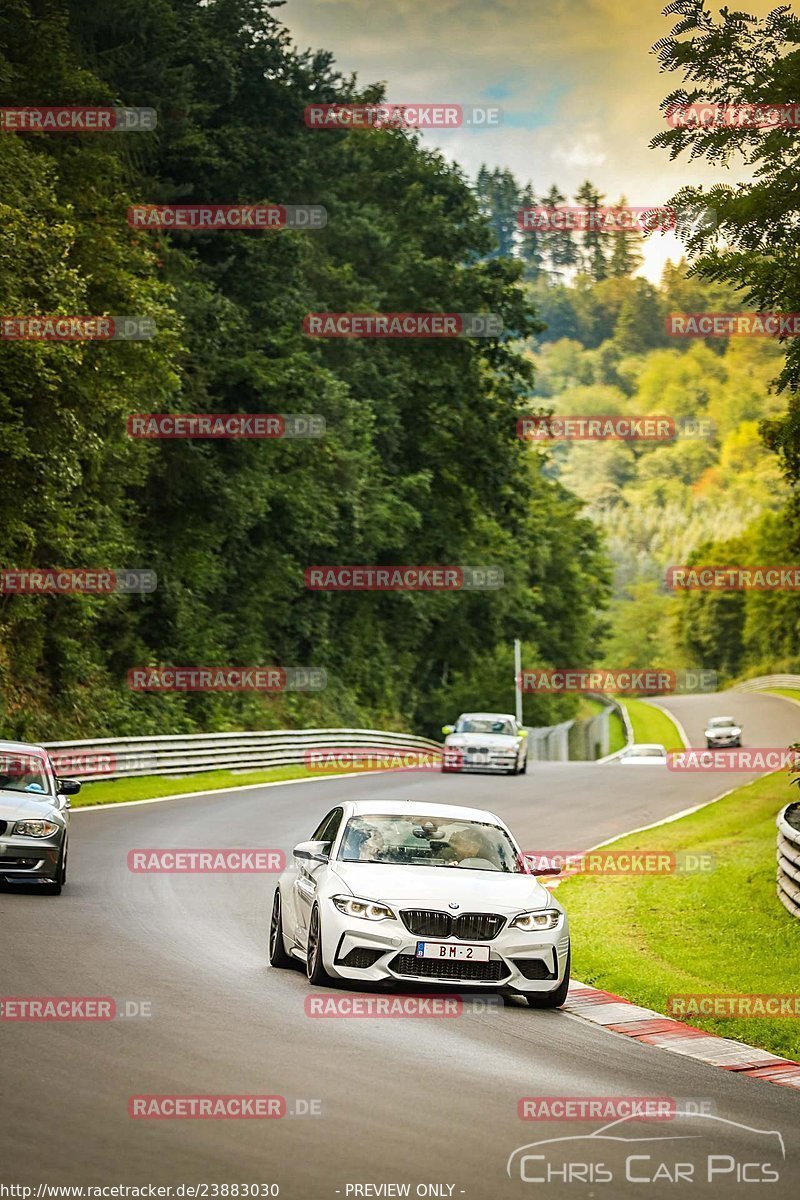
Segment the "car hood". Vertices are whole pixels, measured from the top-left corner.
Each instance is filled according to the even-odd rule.
[[[516,736],[511,735],[476,733],[464,734],[459,733],[448,735],[444,744],[454,746],[464,746],[471,745],[493,749],[502,749],[515,748],[519,740]]]
[[[32,793],[22,793],[0,789],[0,820],[13,821],[29,818],[50,819],[54,812],[58,817],[59,813],[53,797],[43,796],[37,800]]]
[[[741,728],[737,726],[727,726],[723,727],[708,727],[705,731],[706,736],[714,737],[727,736],[737,736],[741,734]]]
[[[452,867],[409,867],[389,864],[347,863],[336,861],[333,871],[354,895],[397,905],[413,904],[419,907],[447,908],[450,903],[458,903],[460,911],[519,911],[546,907],[551,901],[550,894],[533,875],[463,869]]]

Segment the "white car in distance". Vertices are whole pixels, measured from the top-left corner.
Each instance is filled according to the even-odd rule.
[[[633,745],[622,751],[617,761],[623,765],[640,766],[656,765],[665,766],[667,762],[667,752],[663,744],[647,743],[640,743]]]
[[[295,959],[305,964],[309,981],[320,986],[334,979],[373,984],[399,982],[452,989],[454,984],[522,996],[534,1008],[556,1008],[565,1002],[569,983],[570,941],[567,914],[554,896],[537,881],[536,874],[557,875],[558,869],[539,870],[526,858],[507,826],[494,814],[478,809],[418,802],[365,800],[344,802],[326,815],[309,841],[298,844],[274,894],[270,933],[270,963],[275,967],[289,967]]]
[[[501,772],[508,775],[525,774],[527,770],[528,744],[527,730],[512,715],[499,713],[462,713],[454,726],[444,725],[442,731],[446,735],[441,768],[444,773],[469,770]]]

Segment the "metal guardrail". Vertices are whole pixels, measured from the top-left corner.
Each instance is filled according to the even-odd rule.
[[[182,775],[222,769],[231,770],[260,769],[284,765],[301,765],[309,762],[309,752],[355,751],[421,751],[442,753],[440,743],[410,734],[355,728],[284,730],[187,735],[169,735],[139,738],[113,738],[66,742],[45,743],[60,775],[87,781],[149,775]]]
[[[779,900],[793,916],[800,918],[800,803],[795,802],[788,805],[778,814],[777,821],[778,832],[777,839],[777,892]]]
[[[541,727],[528,727],[528,758],[537,761],[567,761],[569,757],[569,732],[575,722],[571,720],[556,725]]]
[[[740,682],[732,686],[731,691],[747,692],[777,688],[786,688],[800,691],[800,675],[784,674],[758,677]]]
[[[633,736],[627,712],[618,702],[606,696],[597,694],[593,697],[604,703],[604,710],[592,717],[567,721],[551,726],[529,728],[529,759],[541,761],[607,761],[610,738],[610,717],[613,710],[619,712],[625,727],[627,744],[632,744]]]

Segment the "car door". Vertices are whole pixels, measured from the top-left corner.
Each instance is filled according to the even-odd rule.
[[[327,870],[327,863],[302,860],[296,860],[297,872],[293,889],[295,910],[297,940],[305,947],[310,916],[317,893],[319,876]],[[311,840],[327,843],[327,851],[331,849],[341,824],[344,810],[338,806],[327,814],[314,833]]]

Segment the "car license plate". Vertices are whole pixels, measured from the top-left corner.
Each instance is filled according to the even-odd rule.
[[[416,951],[416,957],[439,959],[440,960],[446,959],[480,961],[488,961],[490,956],[490,948],[486,945],[459,944],[447,942],[430,942],[418,941]]]

